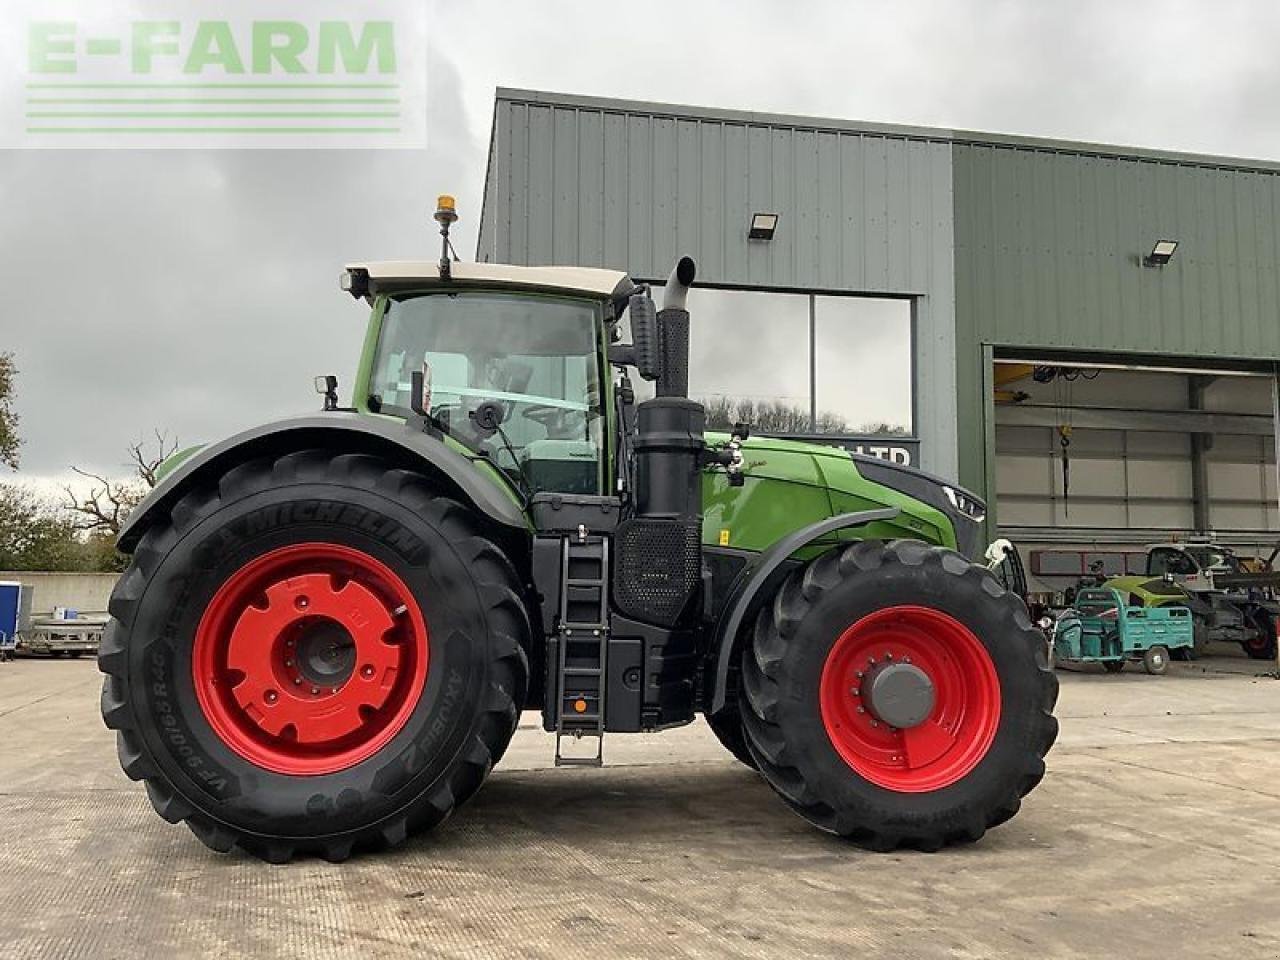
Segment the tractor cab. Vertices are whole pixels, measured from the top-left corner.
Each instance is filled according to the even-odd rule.
[[[1169,578],[1190,590],[1201,592],[1222,588],[1242,574],[1250,573],[1241,560],[1230,548],[1207,542],[1154,544],[1147,549],[1147,576]]]
[[[544,491],[598,496],[607,490],[607,422],[602,334],[608,301],[590,296],[591,291],[557,291],[523,285],[522,278],[487,278],[474,285],[453,283],[444,290],[428,281],[416,289],[383,290],[386,265],[364,265],[376,301],[368,366],[361,369],[357,400],[367,411],[408,419],[421,412],[441,434],[488,459],[528,496]],[[421,382],[414,396],[415,373]]]

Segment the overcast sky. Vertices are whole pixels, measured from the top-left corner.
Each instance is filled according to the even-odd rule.
[[[16,352],[25,477],[56,478],[72,464],[119,471],[127,443],[159,427],[189,442],[215,439],[247,425],[316,407],[311,375],[335,371],[349,385],[366,313],[336,288],[337,271],[345,260],[435,255],[429,215],[436,193],[454,192],[462,214],[455,245],[469,257],[474,248],[494,88],[499,85],[853,119],[966,128],[1280,159],[1280,125],[1273,120],[1280,83],[1280,5],[1273,3],[889,2],[738,0],[623,5],[552,1],[431,3],[427,151],[0,151],[0,349]],[[12,23],[0,20],[0,51],[16,47]]]

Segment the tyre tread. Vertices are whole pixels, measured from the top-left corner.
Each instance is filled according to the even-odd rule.
[[[800,768],[790,761],[781,728],[777,724],[777,709],[781,691],[776,677],[789,639],[812,607],[843,579],[869,574],[891,563],[907,566],[935,565],[950,577],[968,578],[1005,606],[1005,615],[1031,646],[1044,647],[1043,637],[1033,628],[1022,601],[1005,591],[990,571],[973,564],[955,551],[910,540],[863,541],[826,553],[790,575],[777,592],[772,604],[764,604],[742,657],[742,696],[745,737],[750,753],[767,780],[799,814],[821,828],[844,836],[865,848],[884,852],[901,846],[930,851],[949,844],[973,842],[1017,813],[1023,797],[1039,783],[1045,772],[1044,756],[1057,738],[1058,723],[1052,712],[1057,697],[1058,681],[1041,649],[1035,659],[1040,706],[1033,751],[1026,752],[1024,769],[1013,781],[1008,795],[987,810],[975,812],[973,819],[961,828],[903,831],[847,822],[828,807],[806,785]]]
[[[143,534],[109,601],[110,619],[99,650],[98,665],[105,678],[100,704],[105,725],[116,731],[118,756],[125,775],[143,782],[153,807],[168,822],[185,822],[198,839],[212,850],[225,853],[236,847],[271,863],[284,863],[299,855],[313,855],[338,863],[360,850],[396,847],[412,834],[440,823],[477,790],[514,735],[528,679],[528,659],[521,639],[530,637],[529,619],[520,597],[520,580],[508,557],[482,533],[470,509],[436,491],[424,477],[364,454],[333,455],[321,450],[305,450],[239,464],[223,475],[216,485],[191,491]],[[495,642],[489,698],[471,739],[461,746],[458,760],[432,789],[386,820],[338,835],[303,839],[259,836],[216,821],[194,807],[174,787],[149,754],[130,701],[127,659],[128,636],[150,575],[180,535],[224,505],[280,483],[326,481],[359,484],[416,511],[447,537],[476,576],[476,583]]]

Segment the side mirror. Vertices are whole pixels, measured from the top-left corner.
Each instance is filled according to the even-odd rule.
[[[429,388],[426,383],[423,370],[414,370],[411,374],[411,386],[410,407],[412,411],[420,416],[427,416],[427,403],[429,399]]]
[[[658,379],[661,372],[661,362],[659,346],[657,312],[649,291],[645,289],[630,297],[628,306],[632,339],[631,344],[614,344],[609,349],[609,358],[612,363],[634,365],[642,378],[651,381]]]
[[[633,344],[635,351],[635,361],[638,372],[643,379],[652,381],[658,378],[661,372],[661,364],[659,350],[657,312],[653,299],[647,290],[630,298],[629,309]]]
[[[338,398],[337,394],[338,380],[335,374],[314,377],[314,390],[325,398],[323,409],[327,411],[335,411],[338,407]]]
[[[499,429],[505,418],[505,411],[502,404],[494,400],[488,399],[481,402],[470,413],[470,417],[479,431],[486,437],[490,436]]]

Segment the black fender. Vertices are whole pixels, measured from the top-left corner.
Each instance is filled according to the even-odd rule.
[[[264,424],[197,451],[174,468],[130,514],[117,539],[118,549],[130,554],[157,516],[163,516],[194,485],[220,475],[240,463],[259,456],[276,456],[296,450],[318,448],[332,449],[335,454],[366,453],[384,456],[409,469],[416,469],[440,483],[444,491],[465,501],[495,525],[508,531],[524,533],[530,528],[523,512],[512,499],[474,468],[473,461],[481,458],[461,454],[438,439],[395,419],[341,412],[311,415]]]
[[[736,579],[715,628],[710,649],[715,651],[716,658],[710,697],[705,712],[708,716],[718,713],[726,706],[728,678],[733,657],[738,648],[737,640],[748,615],[758,610],[762,591],[794,553],[824,536],[833,532],[896,518],[901,513],[897,507],[887,507],[834,516],[799,529],[779,541],[752,560]]]

